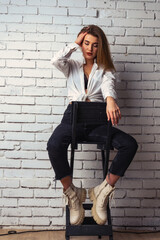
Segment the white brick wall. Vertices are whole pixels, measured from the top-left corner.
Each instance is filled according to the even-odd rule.
[[[115,205],[112,209],[113,225],[119,227],[146,229],[158,229],[159,225],[160,207],[160,113],[160,83],[160,3],[156,0],[141,1],[135,0],[113,1],[91,0],[0,0],[0,143],[0,210],[1,214],[0,225],[4,228],[41,228],[54,229],[63,228],[65,224],[65,216],[63,207],[61,183],[57,182],[57,190],[55,190],[54,175],[46,149],[46,143],[52,132],[59,123],[67,103],[66,78],[52,66],[50,60],[54,53],[66,43],[74,41],[79,30],[86,24],[97,24],[105,31],[111,46],[112,55],[121,81],[116,83],[119,97],[119,103],[123,116],[118,127],[133,135],[139,143],[139,150],[124,177],[116,184]],[[75,172],[75,183],[80,186],[81,182],[87,188],[100,183],[102,177],[100,153],[96,151],[95,146],[80,146],[76,153]],[[116,153],[111,152],[111,160]]]

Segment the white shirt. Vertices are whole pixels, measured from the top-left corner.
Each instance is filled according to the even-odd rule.
[[[88,99],[93,102],[103,102],[109,96],[113,97],[115,100],[117,96],[116,94],[114,80],[115,82],[115,78],[112,73],[113,72],[108,71],[104,72],[103,68],[98,68],[98,67],[97,63],[94,63],[91,72],[89,76],[87,88],[87,94],[85,91],[84,74],[83,67],[84,61],[82,61],[74,60],[70,58],[72,53],[78,49],[79,45],[75,43],[73,43],[66,46],[61,50],[55,54],[51,61],[54,66],[58,69],[63,72],[63,73],[67,79],[67,83],[68,93],[69,102],[74,101],[84,101]]]

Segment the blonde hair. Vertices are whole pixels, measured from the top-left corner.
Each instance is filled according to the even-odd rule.
[[[116,71],[111,57],[109,45],[108,41],[102,29],[99,27],[95,25],[89,25],[85,27],[81,29],[82,30],[78,33],[78,37],[82,32],[87,32],[87,33],[92,35],[98,38],[98,43],[97,58],[97,62],[98,66],[103,68],[106,71]]]

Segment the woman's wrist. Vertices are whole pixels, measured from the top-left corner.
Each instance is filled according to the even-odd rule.
[[[112,102],[110,101],[115,102],[115,99],[113,97],[109,96],[106,98],[106,103],[110,102]]]

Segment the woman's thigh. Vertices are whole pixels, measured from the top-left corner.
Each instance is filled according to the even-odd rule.
[[[68,147],[72,140],[72,125],[70,124],[60,123],[62,124],[58,125],[52,134],[48,141],[47,147],[50,148],[61,149],[63,147],[69,148]],[[78,125],[76,131],[76,135],[78,140],[86,139],[85,138],[85,133],[84,129],[82,125]]]
[[[134,138],[130,135],[117,128],[113,127],[111,127],[111,144],[114,148],[119,149],[121,147],[123,147],[129,145],[136,144],[136,142]],[[105,141],[106,138],[107,140],[107,127],[106,125],[103,125],[99,126],[90,131],[89,136],[89,137],[93,137],[94,140],[99,140],[101,139]]]

